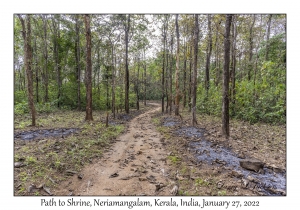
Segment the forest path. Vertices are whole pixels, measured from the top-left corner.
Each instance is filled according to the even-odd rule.
[[[151,115],[160,110],[159,104],[153,104],[154,108],[134,118],[129,124],[127,132],[118,137],[116,142],[107,153],[106,152],[100,160],[84,168],[81,172],[84,178],[80,179],[74,175],[71,180],[68,180],[61,185],[60,189],[56,191],[55,195],[170,195],[170,188],[165,186],[170,184],[167,173],[166,159],[167,155],[160,141],[160,134],[156,131],[155,127],[151,122]]]

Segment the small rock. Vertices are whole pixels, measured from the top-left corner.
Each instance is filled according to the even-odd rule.
[[[155,185],[156,189],[156,191],[158,191],[165,186],[163,185],[165,184],[159,183]]]
[[[74,176],[72,175],[79,173],[77,171],[67,170],[66,169],[66,174],[69,176]]]
[[[15,168],[19,168],[25,165],[21,162],[15,162],[14,165]]]
[[[81,179],[83,179],[84,174],[83,176],[83,174],[78,174],[78,178]]]
[[[30,193],[36,188],[34,184],[31,184],[28,188],[27,190],[29,194]]]
[[[248,176],[247,179],[252,182],[258,183],[261,182],[257,179],[251,176]]]
[[[175,185],[170,192],[172,195],[177,195],[178,194],[178,190],[180,188],[176,185]]]
[[[217,188],[220,189],[221,189],[224,184],[224,183],[220,181],[220,182],[217,183]]]
[[[242,183],[244,187],[247,187],[249,183],[249,180],[245,179],[242,179]]]
[[[232,171],[231,174],[233,176],[239,178],[243,177],[243,174],[239,171]]]
[[[114,178],[119,176],[118,172],[116,172],[112,174],[108,177],[110,178]]]
[[[139,177],[139,181],[147,181],[147,179],[143,177]]]
[[[50,188],[49,188],[44,185],[43,187],[44,191],[48,193],[48,194],[52,196],[54,194],[51,193]]]

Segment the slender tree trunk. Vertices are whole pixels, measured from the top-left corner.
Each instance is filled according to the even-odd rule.
[[[166,51],[165,53],[166,49],[165,44],[165,40],[166,38],[164,34],[163,46],[164,44],[163,57],[162,71],[161,75],[162,89],[162,100],[161,98],[162,106],[162,113],[164,113],[164,106],[165,90],[165,86],[164,82],[165,80],[164,76],[165,72],[165,57]]]
[[[75,28],[76,34],[75,49],[75,53],[76,71],[77,89],[77,109],[80,110],[81,110],[81,89],[81,76],[80,59],[80,46],[79,23],[79,15],[76,15],[75,18],[76,27]]]
[[[253,15],[253,21],[250,28],[249,40],[249,44],[250,48],[249,51],[249,57],[248,72],[248,81],[252,80],[251,79],[251,73],[253,66],[252,60],[253,54],[253,28],[255,23],[256,17],[256,15]]]
[[[35,36],[34,43],[34,64],[35,62],[34,66],[35,72],[36,88],[36,102],[39,103],[39,79],[38,64],[37,46],[36,42],[36,38]]]
[[[128,49],[129,39],[130,21],[130,15],[128,15],[127,22],[126,24],[125,22],[125,110],[128,115],[129,112],[129,72],[128,55]]]
[[[45,92],[44,101],[47,103],[49,101],[48,90],[48,58],[47,39],[47,15],[44,15],[43,20],[44,37],[44,69],[43,77],[44,82]]]
[[[186,105],[186,97],[187,91],[186,92],[186,87],[187,71],[186,73],[187,69],[187,60],[186,56],[187,46],[185,41],[184,46],[184,65],[183,69],[184,67],[183,83],[183,106],[185,109]]]
[[[164,15],[163,32],[162,30],[163,40],[163,59],[162,72],[161,76],[162,90],[162,99],[161,97],[162,103],[162,113],[164,113],[164,107],[165,91],[165,78],[166,62],[166,42],[168,26],[168,16],[166,15]]]
[[[85,80],[86,90],[86,115],[85,119],[86,121],[90,121],[93,120],[92,111],[92,72],[91,53],[91,36],[90,21],[90,17],[87,13],[86,15],[84,15],[85,26],[86,38],[86,76]]]
[[[172,106],[173,96],[173,82],[172,78],[173,74],[173,49],[174,39],[172,34],[171,40],[171,44],[170,42],[171,47],[169,66],[170,66],[169,69],[169,75],[170,87],[169,102],[170,106],[169,109],[169,113],[171,116],[172,112],[173,104]]]
[[[206,96],[208,96],[208,92],[210,87],[210,79],[209,75],[210,69],[210,61],[212,49],[212,42],[211,25],[211,15],[207,15],[208,21],[208,39],[207,54],[206,59],[205,76],[205,82]]]
[[[232,19],[232,15],[226,15],[225,31],[224,44],[224,62],[223,81],[223,89],[222,108],[222,133],[225,138],[228,139],[229,135],[229,91],[228,93],[229,85],[229,75],[230,55],[230,31]]]
[[[180,47],[179,32],[178,21],[178,17],[179,15],[177,13],[175,22],[176,28],[176,32],[177,44],[176,61],[176,65],[175,82],[176,93],[175,102],[175,115],[178,116],[179,114],[179,80],[179,59]]]
[[[57,107],[59,108],[61,103],[60,101],[62,93],[61,92],[62,83],[61,78],[61,67],[59,53],[59,44],[58,40],[60,39],[60,23],[55,21],[55,18],[53,18],[52,21],[54,33],[54,42],[53,55],[55,62],[55,66],[57,74],[57,82],[58,86],[57,99],[58,100]]]
[[[27,83],[28,99],[28,103],[31,114],[32,120],[32,124],[30,125],[35,126],[36,124],[36,112],[34,104],[33,87],[33,81],[32,62],[31,42],[31,26],[30,15],[26,15],[26,17],[25,22],[21,15],[18,15],[19,18],[21,22],[22,28],[22,33],[24,41],[24,45],[25,63],[25,67],[27,78]]]
[[[170,71],[169,60],[172,60],[168,57],[172,57],[171,56],[169,52],[169,48],[167,47],[166,51],[166,60],[165,64],[166,62],[165,75],[166,73],[165,78],[165,86],[166,100],[166,104],[165,113],[168,113],[169,104],[171,105],[170,99],[169,95],[170,97],[169,86],[169,81]],[[168,41],[166,41],[166,46],[169,46],[168,45]]]
[[[115,76],[116,78],[115,72],[116,70],[115,69],[114,54],[114,47],[112,43],[112,110],[114,120],[115,118],[115,108],[116,110],[115,103]]]
[[[140,65],[140,57],[138,57],[138,69],[137,73],[136,88],[136,98],[137,96],[136,105],[136,109],[139,110],[139,79]]]
[[[230,75],[231,77],[231,89],[230,94],[231,92],[231,98],[230,100],[233,106],[233,114],[235,111],[235,97],[236,93],[235,84],[236,66],[236,45],[237,31],[236,22],[236,18],[237,17],[233,16],[232,23],[232,46],[231,67],[231,71]]]
[[[262,32],[260,29],[259,35],[259,39],[257,43],[256,52],[255,66],[254,71],[254,77],[253,81],[254,87],[254,102],[256,102],[257,95],[256,92],[256,78],[258,66],[258,49],[262,34]],[[262,16],[261,14],[260,26],[262,26]]]
[[[146,75],[146,63],[145,50],[144,51],[144,106],[146,106],[146,94],[147,96],[146,87],[146,78],[147,80]]]
[[[267,32],[267,37],[266,44],[267,42],[266,49],[265,60],[268,61],[269,57],[269,45],[270,31],[272,18],[272,14],[270,14],[269,17],[267,24],[268,27]]]
[[[198,22],[198,21],[198,14],[195,15],[194,32],[194,48],[193,71],[192,91],[192,125],[194,126],[196,122],[197,125],[196,114],[196,106],[197,88],[197,67],[198,49],[199,29]]]
[[[191,99],[192,95],[192,43],[190,46],[190,50],[189,65],[189,85],[188,98],[189,112],[191,112],[192,103]]]

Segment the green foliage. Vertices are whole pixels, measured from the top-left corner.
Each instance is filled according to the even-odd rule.
[[[18,115],[22,115],[28,113],[29,113],[29,107],[27,102],[23,101],[19,103],[17,103],[14,107],[14,113]]]
[[[168,156],[168,158],[173,164],[177,164],[181,159],[180,158],[176,156],[170,156],[172,155]]]
[[[197,90],[198,95],[197,102],[197,109],[198,109],[200,113],[205,113],[210,115],[221,116],[222,106],[221,108],[222,100],[222,90],[220,87],[216,86],[213,84],[211,84],[211,85],[208,96],[206,94],[206,90],[201,86],[198,87],[198,92]]]
[[[203,178],[198,178],[196,179],[195,180],[195,185],[198,186],[208,186],[210,183],[208,181],[201,179]]]

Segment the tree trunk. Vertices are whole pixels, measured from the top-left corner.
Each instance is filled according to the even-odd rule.
[[[139,110],[139,79],[140,65],[140,57],[138,57],[138,69],[137,73],[136,88],[136,98],[137,96],[136,105],[136,109]]]
[[[47,40],[47,15],[44,15],[43,20],[44,36],[44,50],[43,48],[44,54],[44,71],[43,76],[45,91],[44,101],[47,103],[49,99],[48,92],[48,57]]]
[[[192,44],[191,42],[190,49],[189,65],[189,87],[188,96],[188,100],[189,112],[191,112],[192,102],[191,103],[192,91]]]
[[[248,72],[248,81],[252,80],[251,79],[251,73],[253,66],[252,60],[253,54],[253,28],[255,23],[256,15],[253,15],[253,21],[250,28],[249,41],[249,47],[250,45],[249,53],[249,57]]]
[[[175,22],[176,28],[176,32],[177,44],[176,61],[176,65],[175,82],[176,93],[175,102],[175,115],[178,116],[179,114],[179,80],[179,59],[180,47],[179,32],[178,21],[178,17],[179,15],[177,13]]]
[[[55,62],[55,66],[57,74],[57,82],[58,86],[57,99],[58,101],[57,105],[58,109],[60,107],[61,91],[62,84],[61,77],[61,67],[59,55],[59,45],[58,41],[60,38],[60,23],[55,21],[55,16],[52,20],[53,27],[54,33],[54,42],[53,55]]]
[[[115,86],[116,86],[115,82],[116,78],[115,79],[116,75],[116,72],[115,74],[116,70],[115,66],[116,62],[116,57],[114,57],[114,47],[112,44],[112,110],[114,120],[115,118],[115,112],[116,108],[115,101]]]
[[[169,98],[169,106],[170,104],[169,110],[169,114],[171,115],[172,113],[173,104],[172,106],[173,97],[173,94],[172,89],[173,89],[172,85],[173,83],[172,79],[173,71],[172,66],[173,68],[173,48],[174,40],[172,35],[171,40],[171,44],[170,42],[171,47],[169,66],[169,77],[170,85],[169,90],[170,88],[169,93],[170,91]]]
[[[165,89],[164,80],[165,80],[164,76],[165,68],[165,64],[166,44],[165,45],[166,39],[166,28],[164,24],[163,28],[164,26],[163,35],[163,58],[162,71],[161,75],[162,95],[161,101],[162,105],[161,103],[162,109],[162,113],[164,113],[164,102],[165,92],[164,87]]]
[[[230,54],[230,31],[232,19],[232,15],[226,15],[225,31],[224,44],[224,61],[223,80],[223,88],[222,107],[222,133],[225,138],[228,139],[229,135],[229,95],[228,91],[229,87],[229,74]]]
[[[166,73],[165,78],[165,87],[166,99],[166,103],[165,112],[168,113],[168,109],[170,103],[171,106],[170,98],[169,85],[168,81],[169,82],[170,71],[169,64],[169,60],[172,60],[168,57],[172,57],[171,56],[169,52],[169,50],[167,46],[166,52],[166,60],[165,64],[166,62],[165,75]],[[168,46],[168,42],[166,39],[166,47],[167,45]],[[171,41],[172,43],[172,38]]]
[[[39,103],[39,79],[38,64],[37,46],[36,43],[36,38],[35,36],[34,43],[34,64],[35,62],[34,66],[35,72],[36,88],[36,102]]]
[[[22,28],[22,33],[24,41],[24,46],[25,64],[25,68],[27,77],[27,81],[28,101],[29,107],[31,114],[32,120],[32,124],[30,125],[35,126],[36,124],[36,112],[34,104],[33,87],[33,81],[32,62],[31,42],[31,28],[30,15],[26,15],[26,19],[25,22],[21,15],[18,15],[19,18],[21,22]]]
[[[195,15],[194,32],[194,51],[193,68],[192,87],[192,125],[194,126],[196,122],[197,125],[196,114],[196,105],[197,87],[197,67],[198,49],[198,43],[199,33],[198,18],[198,14]]]
[[[81,93],[80,95],[81,89],[81,77],[80,60],[80,48],[79,25],[79,15],[76,15],[75,18],[76,28],[75,26],[76,34],[75,49],[75,53],[76,71],[77,89],[77,109],[80,110],[81,110]]]
[[[146,106],[146,92],[147,94],[146,89],[146,63],[145,50],[144,51],[144,106]]]
[[[230,71],[231,83],[230,100],[230,101],[232,104],[233,109],[232,110],[234,114],[235,112],[235,99],[236,91],[235,87],[236,63],[236,43],[237,33],[236,20],[235,16],[233,16],[232,23],[232,44],[231,53],[232,51],[231,58],[231,73]]]
[[[186,96],[187,92],[186,94],[187,90],[186,92],[186,87],[187,71],[186,73],[187,69],[187,60],[186,55],[187,57],[186,53],[187,49],[186,41],[184,44],[184,65],[183,69],[184,67],[183,83],[183,106],[185,109],[186,105]]]
[[[93,120],[92,111],[92,72],[91,53],[91,36],[90,21],[90,17],[87,13],[86,15],[84,15],[85,26],[86,38],[86,72],[85,76],[86,76],[85,80],[86,90],[86,115],[85,119],[86,121],[90,121]]]
[[[129,39],[130,21],[130,15],[128,15],[127,22],[126,24],[125,22],[125,110],[128,115],[129,112],[129,72],[128,55],[128,49]]]
[[[207,54],[206,59],[205,76],[205,82],[206,96],[208,96],[208,93],[210,85],[210,79],[209,75],[210,67],[210,61],[212,49],[212,42],[211,25],[211,15],[207,15],[208,21],[208,39]]]
[[[266,48],[265,61],[268,61],[269,57],[269,44],[270,30],[271,26],[272,14],[270,14],[269,17],[267,24],[268,27],[267,32]]]

